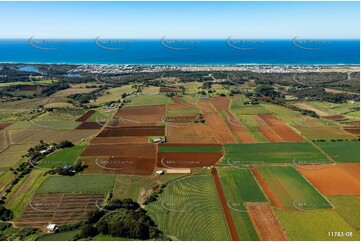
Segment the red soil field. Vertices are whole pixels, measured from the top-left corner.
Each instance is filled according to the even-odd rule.
[[[198,167],[211,166],[218,162],[222,157],[224,153],[218,152],[159,152],[158,155],[157,167],[180,168],[191,168]]]
[[[339,163],[338,166],[340,167],[350,174],[359,181],[360,181],[360,163]]]
[[[346,127],[342,129],[351,134],[353,134],[358,135],[359,137],[360,133],[360,128],[358,127]]]
[[[176,96],[171,98],[174,102],[174,104],[170,104],[167,106],[168,110],[198,110],[198,107],[189,103],[185,102],[181,97]]]
[[[165,126],[140,126],[136,127],[131,127],[111,128],[106,128],[103,130],[101,132],[97,137],[110,137],[131,136],[164,136],[165,134]]]
[[[277,197],[273,194],[271,188],[270,188],[261,174],[255,166],[251,166],[251,170],[253,174],[261,188],[268,198],[272,204],[272,205],[276,207],[276,208],[283,209],[283,208],[282,204],[278,201]]]
[[[102,126],[96,122],[84,122],[80,124],[76,129],[100,129],[104,126]]]
[[[225,218],[230,235],[232,240],[235,241],[240,241],[240,239],[237,231],[236,226],[233,220],[231,213],[227,204],[227,201],[223,191],[219,177],[216,169],[212,167],[211,172],[211,174],[213,178],[218,195],[222,208]]]
[[[184,137],[168,136],[167,138],[167,142],[170,143],[188,144],[190,144],[201,143],[201,144],[205,143],[209,144],[218,143],[215,137],[200,137],[202,138],[196,137]]]
[[[156,157],[156,145],[154,144],[98,144],[96,145],[88,145],[82,153],[81,156],[115,156],[134,157],[132,156],[139,157],[137,156],[146,157]]]
[[[181,92],[181,90],[177,88],[173,88],[161,87],[159,91],[160,92]]]
[[[94,110],[89,110],[79,118],[75,121],[79,122],[84,122],[97,111]]]
[[[158,144],[158,147],[162,146],[163,147],[174,147],[178,146],[189,147],[206,147],[204,146],[211,147],[218,147],[222,148],[223,146],[219,144],[215,144],[201,143],[193,144],[189,144],[183,145],[185,144],[168,143],[160,143],[162,144]]]
[[[289,127],[275,116],[271,114],[259,114],[258,116],[263,119],[270,128],[279,136],[286,142],[302,142],[304,141],[302,137],[296,133]]]
[[[96,137],[89,142],[92,144],[134,144],[147,143],[148,141],[148,137],[146,136],[124,136],[122,137]]]
[[[104,194],[66,194],[60,193],[58,194],[35,195],[32,200],[26,208],[21,216],[15,223],[17,226],[28,225],[36,227],[41,227],[50,224],[58,224],[75,223],[83,220],[90,211],[94,211],[98,209],[96,206],[96,201],[101,206],[104,199]]]
[[[226,112],[227,116],[225,121],[228,126],[238,138],[239,139],[241,143],[256,143],[256,139],[253,136],[248,130],[243,123],[241,123],[236,117],[235,119],[233,115],[231,112],[227,111]]]
[[[200,107],[207,125],[210,127],[214,134],[214,135],[219,143],[224,144],[233,144],[238,143],[237,141],[230,132],[220,116],[217,112],[215,112],[211,105],[207,102],[203,100],[201,100],[200,105]]]
[[[259,127],[256,128],[270,141],[273,142],[283,142],[283,139],[273,131],[270,127],[266,126],[261,126]]]
[[[229,108],[230,103],[230,99],[226,96],[225,97],[219,96],[218,97],[214,97],[208,100],[212,103],[212,105],[218,110],[228,110]]]
[[[266,203],[246,203],[246,208],[247,210],[253,225],[261,241],[284,241],[288,240],[287,236],[284,231],[280,223],[273,212],[271,207]]]
[[[92,174],[96,173],[97,174],[117,174],[140,175],[150,175],[153,173],[156,163],[155,157],[151,158],[152,157],[137,157],[135,156],[127,157],[111,156],[113,157],[105,156],[100,157],[84,158],[80,159],[88,166],[84,173]]]
[[[12,124],[14,123],[12,122],[1,122],[0,125],[0,130],[2,130],[11,125]]]
[[[345,116],[339,115],[335,115],[333,116],[327,116],[323,118],[325,118],[332,121],[341,121],[347,119]]]
[[[165,115],[166,111],[166,106],[164,105],[156,105],[154,106],[138,107],[120,108],[116,114],[117,117],[122,117],[122,118],[138,122],[142,122],[143,123],[148,122],[152,122],[156,123],[162,121],[162,117]]]
[[[29,86],[22,86],[18,89],[21,91],[33,91],[39,93],[44,90],[46,89],[46,87],[40,86],[31,85]]]
[[[302,169],[302,166],[297,167],[297,170],[319,191],[324,195],[360,195],[360,185],[359,181],[353,176],[337,165],[332,165],[320,169],[316,166],[307,166],[307,169]],[[313,167],[316,169],[309,169]]]
[[[207,126],[201,123],[193,123],[191,124],[182,125],[178,124],[172,124],[167,126],[167,141],[171,143],[172,140],[176,142],[177,139],[182,140],[196,140],[196,139],[200,141],[200,143],[209,143],[204,140],[215,140],[212,130]]]

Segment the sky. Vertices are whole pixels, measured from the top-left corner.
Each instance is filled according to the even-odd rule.
[[[105,38],[144,39],[158,39],[164,36],[168,38],[203,39],[224,39],[229,37],[236,38],[271,39],[288,39],[298,36],[298,38],[331,39],[359,39],[360,31],[360,2],[0,2],[0,38],[28,38],[32,36],[38,37],[63,38],[94,38],[98,36]]]

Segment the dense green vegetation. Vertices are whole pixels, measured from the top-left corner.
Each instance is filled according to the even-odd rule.
[[[78,175],[76,176],[50,176],[46,179],[37,192],[40,193],[106,193],[112,191],[115,179],[115,175]]]
[[[339,162],[360,162],[360,142],[358,141],[344,141],[342,142],[316,142],[315,144],[318,146],[336,161]]]
[[[342,216],[357,229],[359,230],[360,228],[360,201],[358,197],[354,196],[328,196],[327,198],[329,199],[331,203],[335,206],[337,211],[339,211]]]

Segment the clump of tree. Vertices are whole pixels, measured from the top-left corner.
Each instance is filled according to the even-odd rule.
[[[0,205],[0,221],[8,221],[12,219],[14,215],[13,216],[13,212],[2,205]]]
[[[75,240],[84,239],[90,239],[98,234],[107,235],[114,237],[118,237],[139,240],[151,240],[166,239],[166,238],[151,218],[147,214],[146,210],[142,209],[139,204],[129,199],[120,200],[118,199],[114,199],[107,203],[106,203],[102,209],[89,213],[84,223],[81,227],[80,233],[74,238]]]
[[[269,84],[261,84],[255,88],[255,96],[262,97],[268,97],[272,99],[278,98],[281,97],[280,93],[276,91],[275,90],[273,86]]]
[[[73,176],[80,172],[84,171],[85,168],[87,168],[87,165],[82,165],[84,164],[80,161],[77,161],[74,165],[64,166],[60,166],[53,169],[48,172],[51,174],[56,174],[66,176]]]

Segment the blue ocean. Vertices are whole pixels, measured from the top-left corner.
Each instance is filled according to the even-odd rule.
[[[286,40],[212,40],[172,40],[168,39],[152,40],[134,40],[76,39],[0,39],[0,62],[25,63],[78,64],[121,64],[160,65],[269,65],[360,65],[360,40],[296,40],[292,39]]]

